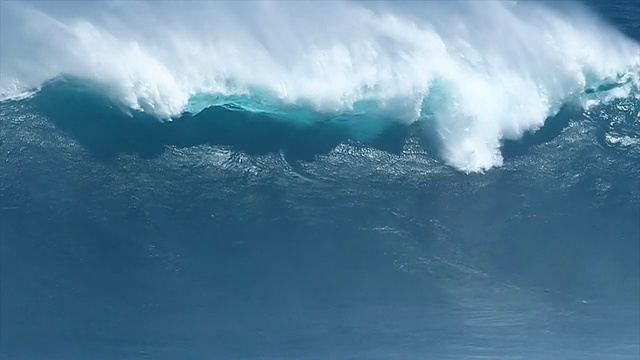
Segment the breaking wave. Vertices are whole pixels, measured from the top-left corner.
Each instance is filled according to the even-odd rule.
[[[559,7],[528,2],[423,2],[419,3],[305,2],[259,2],[241,3],[137,3],[123,2],[92,4],[94,10],[62,15],[42,2],[38,8],[16,3],[2,3],[0,91],[4,101],[45,94],[37,92],[72,83],[74,91],[96,91],[126,114],[144,113],[161,121],[177,121],[213,108],[244,112],[292,123],[346,123],[355,138],[372,138],[393,124],[427,123],[437,141],[439,154],[449,165],[466,172],[483,171],[503,164],[502,144],[536,130],[567,105],[586,107],[622,97],[637,102],[640,85],[640,44],[620,34],[577,5]]]

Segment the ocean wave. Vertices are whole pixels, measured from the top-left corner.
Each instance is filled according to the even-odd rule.
[[[59,129],[99,160],[112,161],[123,155],[133,155],[147,159],[159,157],[167,150],[205,146],[258,157],[273,153],[297,169],[299,162],[320,161],[344,145],[351,149],[378,150],[394,157],[416,156],[430,163],[434,171],[446,171],[448,160],[443,154],[443,144],[438,135],[438,123],[427,117],[408,124],[371,113],[330,115],[316,112],[308,108],[277,109],[272,111],[266,106],[233,97],[203,100],[209,105],[201,110],[184,113],[171,121],[160,121],[153,114],[130,109],[108,94],[103,85],[82,78],[62,77],[47,82],[33,96],[0,102],[0,122],[6,122],[6,126],[29,123],[31,128],[43,120]],[[595,145],[615,157],[637,158],[640,148],[636,140],[640,138],[640,99],[629,97],[591,106],[587,110],[574,105],[565,105],[537,131],[527,133],[515,140],[502,139],[499,150],[509,168],[537,153],[543,148],[555,152],[553,144],[588,149]],[[567,130],[575,134],[576,128],[581,128],[579,139],[566,135]],[[547,156],[572,157],[567,154],[548,154]]]
[[[94,91],[128,115],[143,113],[154,119],[181,121],[204,112],[231,111],[235,119],[240,112],[297,124],[341,124],[359,139],[373,140],[392,123],[409,124],[425,121],[438,142],[440,155],[449,164],[464,172],[483,171],[503,164],[502,144],[539,129],[568,103],[588,107],[613,99],[637,97],[640,81],[640,44],[623,36],[576,5],[567,10],[530,2],[407,3],[311,2],[193,3],[189,4],[166,2],[156,4],[116,2],[97,5],[90,15],[79,16],[15,3],[3,3],[1,90],[4,99],[33,94],[33,89],[70,84],[75,91]]]

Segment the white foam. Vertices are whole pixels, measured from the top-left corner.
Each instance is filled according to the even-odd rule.
[[[591,83],[630,71],[636,80],[640,65],[640,46],[576,8],[569,14],[540,4],[513,2],[374,3],[261,1],[228,3],[180,2],[131,2],[95,3],[91,11],[84,9],[42,10],[14,4],[3,7],[3,22],[11,16],[17,26],[1,29],[3,46],[0,89],[8,88],[5,78],[19,79],[23,89],[65,72],[107,83],[126,105],[167,119],[180,114],[195,94],[256,95],[255,91],[271,94],[284,104],[306,105],[324,113],[353,110],[357,102],[374,100],[378,110],[410,122],[419,119],[426,107],[434,116],[435,125],[442,138],[444,159],[463,171],[482,171],[501,164],[500,141],[520,137],[525,131],[537,129],[567,101],[574,99]],[[616,90],[610,96],[624,96],[624,91]]]
[[[605,135],[605,138],[608,143],[612,145],[619,145],[625,147],[631,147],[640,145],[640,138],[633,137],[629,136],[617,136],[609,133]]]

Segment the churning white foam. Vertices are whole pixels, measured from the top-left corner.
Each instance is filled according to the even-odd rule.
[[[463,171],[482,171],[501,164],[500,141],[519,138],[525,131],[536,130],[565,103],[576,99],[589,86],[624,75],[634,77],[636,85],[640,66],[640,47],[576,7],[561,10],[534,3],[480,1],[468,2],[419,2],[415,3],[267,1],[245,2],[123,2],[117,1],[82,7],[78,1],[43,9],[15,3],[3,3],[1,87],[6,95],[9,84],[5,79],[18,79],[23,87],[31,87],[60,74],[71,74],[96,80],[108,85],[118,99],[130,107],[167,118],[181,114],[195,95],[212,94],[256,96],[267,93],[282,103],[306,106],[325,113],[355,111],[358,103],[375,102],[367,111],[384,112],[409,123],[429,114],[442,141],[444,159]]]

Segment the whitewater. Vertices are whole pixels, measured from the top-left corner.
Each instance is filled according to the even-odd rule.
[[[178,120],[184,113],[197,113],[208,107],[233,105],[238,110],[261,113],[287,121],[302,122],[343,121],[366,117],[384,120],[358,121],[352,134],[357,141],[374,137],[393,121],[408,124],[422,120],[434,134],[442,158],[450,165],[464,172],[484,171],[503,164],[500,144],[539,129],[565,105],[584,107],[617,98],[638,97],[640,66],[640,44],[622,35],[577,4],[554,4],[513,1],[389,3],[383,2],[293,2],[275,1],[235,2],[153,3],[115,1],[76,6],[76,12],[61,14],[45,3],[2,2],[0,91],[5,101],[34,94],[45,82],[72,76],[94,84],[126,112],[146,112],[161,121]]]

